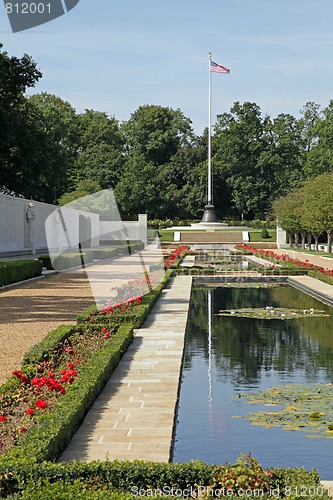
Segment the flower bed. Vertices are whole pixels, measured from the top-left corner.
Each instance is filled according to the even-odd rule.
[[[159,270],[163,267],[165,269],[178,267],[183,258],[187,255],[188,252],[190,247],[186,245],[182,245],[176,249],[168,255],[164,257],[163,256],[163,261],[160,262],[155,264],[150,265],[150,272],[154,271]]]
[[[303,261],[293,258],[285,254],[280,255],[271,250],[265,250],[250,246],[251,245],[242,244],[235,247],[243,252],[244,252],[248,255],[253,254],[273,262],[279,263],[284,267],[295,268],[295,269],[299,268],[306,274],[312,273],[310,275],[319,279],[328,278],[328,280],[324,279],[324,280],[333,285],[333,270],[322,267],[317,266],[311,263],[307,260]]]
[[[105,327],[100,323],[98,329],[90,328],[88,324],[83,328],[74,329],[70,336],[54,346],[49,352],[45,353],[45,358],[41,360],[36,359],[34,364],[24,364],[21,370],[15,370],[12,375],[17,379],[17,383],[12,383],[3,388],[0,401],[0,454],[5,453],[11,447],[17,444],[19,437],[37,424],[39,417],[44,413],[53,409],[61,397],[66,394],[68,387],[73,384],[76,378],[80,376],[81,368],[93,357],[95,353],[103,349],[104,345],[117,333],[118,325],[112,325]],[[137,303],[129,303],[122,306],[123,312],[132,311]]]
[[[168,256],[164,258],[164,266],[165,268],[169,268],[171,266],[178,266],[181,261],[187,253],[190,247],[186,245],[182,245],[176,249]]]
[[[120,288],[116,304],[106,304],[102,311],[98,311],[96,307],[90,308],[78,317],[77,326],[64,326],[51,333],[25,356],[20,370],[14,370],[13,375],[1,389],[0,402],[0,453],[5,461],[13,459],[18,460],[28,457],[35,461],[55,459],[67,444],[113,371],[133,337],[133,328],[140,326],[159,296],[170,276],[169,272],[164,274],[164,280],[143,297],[138,295],[121,302],[122,298],[131,294],[133,286],[127,284]]]

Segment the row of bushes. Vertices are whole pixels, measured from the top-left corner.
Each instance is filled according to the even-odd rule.
[[[42,272],[42,263],[37,260],[19,260],[21,261],[0,262],[0,286],[3,286],[40,276]]]
[[[37,425],[28,430],[24,435],[19,438],[17,445],[10,448],[8,452],[0,458],[0,470],[19,463],[23,466],[27,462],[39,462],[56,459],[68,443],[117,365],[121,357],[126,350],[133,337],[133,328],[140,325],[147,316],[158,298],[169,278],[170,273],[166,273],[163,282],[143,298],[135,317],[124,322],[124,318],[118,315],[109,315],[90,310],[86,314],[86,327],[90,328],[92,319],[97,321],[93,326],[109,328],[113,321],[116,326],[116,332],[80,369],[79,375],[60,398],[54,408],[38,417]],[[38,371],[38,365],[44,362],[78,331],[84,332],[83,313],[79,318],[76,326],[63,326],[52,332],[39,344],[33,347],[29,353],[24,357],[21,370],[26,376],[35,376]],[[15,377],[11,377],[7,383],[0,388],[3,395],[19,383]]]
[[[169,228],[174,226],[176,227],[189,226],[193,223],[197,223],[200,222],[200,219],[185,219],[181,220],[177,219],[172,220],[170,219],[154,219],[148,221],[148,226],[154,229],[164,229]],[[272,229],[276,228],[276,222],[274,221],[263,220],[255,219],[251,221],[234,219],[225,219],[224,221],[230,226],[236,226],[251,227],[254,229],[261,229],[265,228],[268,229]]]
[[[137,242],[125,244],[122,241],[121,244],[116,245],[111,248],[100,248],[96,250],[84,250],[81,252],[72,252],[64,253],[56,257],[52,257],[52,255],[40,255],[38,258],[46,269],[51,270],[62,270],[81,266],[84,264],[88,264],[96,260],[105,260],[126,253],[130,254],[136,251],[142,250],[144,246],[142,242]]]
[[[312,270],[309,270],[307,274],[308,274],[308,276],[315,278],[321,281],[333,286],[333,277],[324,275],[320,272]]]
[[[72,462],[64,464],[55,464],[47,463],[22,465],[18,464],[7,467],[0,477],[0,493],[2,497],[13,498],[56,500],[75,499],[127,499],[146,496],[162,498],[229,497],[229,498],[252,497],[267,499],[272,497],[296,499],[307,498],[326,500],[330,498],[321,485],[319,477],[315,470],[309,471],[300,468],[290,469],[265,469],[253,458],[249,454],[246,458],[241,456],[234,465],[217,466],[196,461],[187,463],[155,463],[139,461],[111,461],[87,463]]]

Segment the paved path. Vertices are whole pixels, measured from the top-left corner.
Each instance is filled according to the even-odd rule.
[[[136,459],[165,462],[170,461],[175,411],[178,398],[178,392],[190,295],[192,278],[187,276],[176,276],[167,288],[142,327],[136,331],[134,340],[79,429],[62,455],[60,461],[78,460],[82,461],[123,459],[132,460]]]
[[[327,297],[333,301],[333,286],[325,283],[314,278],[307,276],[290,276],[287,280],[292,284],[294,282],[296,286],[300,285],[306,289],[313,292],[321,294]]]

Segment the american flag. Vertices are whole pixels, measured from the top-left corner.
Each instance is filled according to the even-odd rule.
[[[231,70],[226,67],[211,60],[210,63],[210,72],[214,72],[218,73],[229,74]]]

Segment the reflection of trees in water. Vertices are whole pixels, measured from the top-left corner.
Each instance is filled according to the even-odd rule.
[[[218,378],[226,379],[231,378],[234,383],[251,384],[258,382],[262,371],[274,370],[281,373],[291,373],[302,370],[307,381],[315,381],[319,370],[324,370],[329,380],[333,381],[332,353],[333,348],[332,331],[332,317],[313,318],[309,317],[291,320],[240,318],[213,316],[213,352]],[[290,287],[277,288],[217,288],[213,290],[213,308],[215,313],[221,309],[235,309],[249,307],[264,307],[268,305],[303,309],[318,308],[332,312],[330,308],[299,291]],[[185,367],[191,365],[192,356],[199,351],[208,359],[208,327],[207,290],[193,290],[192,307],[190,308],[185,361]]]

